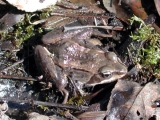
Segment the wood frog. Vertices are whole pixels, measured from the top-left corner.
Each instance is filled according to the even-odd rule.
[[[50,32],[43,36],[42,39],[43,45],[37,45],[35,48],[35,58],[37,66],[38,67],[40,67],[41,72],[43,76],[43,78],[53,82],[56,86],[58,90],[62,92],[64,96],[64,100],[63,103],[67,103],[69,93],[68,92],[65,88],[67,86],[68,80],[68,76],[74,80],[75,80],[77,84],[80,83],[90,86],[95,86],[93,85],[108,83],[116,80],[124,76],[127,72],[127,68],[121,61],[114,52],[105,52],[94,44],[100,43],[98,39],[91,39],[91,37],[93,30],[94,29],[88,28],[84,29],[81,29],[68,31],[67,32],[53,35],[55,33],[51,32]]]

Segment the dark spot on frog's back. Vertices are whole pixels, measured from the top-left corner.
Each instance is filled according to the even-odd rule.
[[[95,60],[93,56],[92,57],[89,53],[85,53],[81,56],[80,56],[79,60],[81,64],[89,64],[89,62],[94,62],[94,60]],[[86,67],[87,67],[87,66],[86,65]]]

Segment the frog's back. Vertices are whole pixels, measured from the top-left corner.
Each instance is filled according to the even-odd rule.
[[[93,73],[97,73],[99,69],[100,68],[106,64],[106,62],[107,62],[103,51],[90,49],[84,47],[72,41],[64,41],[54,46],[56,47],[54,51],[56,59],[56,63],[60,65],[61,67],[66,68],[64,67],[69,67],[82,70],[88,71]]]

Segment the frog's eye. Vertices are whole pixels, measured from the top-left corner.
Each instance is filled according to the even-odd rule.
[[[111,78],[112,77],[112,73],[108,72],[109,73],[101,73],[101,76],[104,78]]]
[[[112,66],[104,66],[100,69],[99,73],[100,72],[102,77],[107,78],[113,77],[112,76],[112,74],[114,70]]]

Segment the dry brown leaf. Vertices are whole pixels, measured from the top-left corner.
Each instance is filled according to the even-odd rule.
[[[133,15],[132,11],[127,10],[126,5],[124,6],[125,5],[121,5],[117,4],[120,2],[117,0],[112,0],[112,4],[110,0],[103,0],[103,3],[105,7],[109,12],[114,13],[116,14],[117,18],[118,18],[125,22],[129,24],[129,23],[128,19]]]
[[[85,112],[78,116],[76,117],[80,120],[103,120],[106,115],[106,111],[95,111],[91,112]]]
[[[142,88],[138,83],[132,82],[127,81],[119,80],[116,85],[114,89],[113,88],[109,103],[107,107],[108,112],[107,110],[108,117],[107,115],[107,120],[112,120],[110,119],[119,120],[124,119],[132,105],[134,101],[134,100],[138,94],[139,92]]]
[[[1,25],[0,28],[0,32],[2,30],[6,30],[19,22],[24,18],[24,14],[19,14],[7,13],[7,14],[3,16],[0,20]]]
[[[134,103],[131,107],[131,108],[128,113],[126,117],[126,119],[137,118],[137,117],[140,118],[147,119],[147,120],[154,116],[155,114],[158,117],[160,114],[157,114],[157,110],[160,109],[160,108],[156,107],[158,108],[153,108],[152,106],[155,100],[156,101],[160,96],[160,91],[159,91],[160,86],[156,85],[152,83],[148,83],[140,92],[136,98],[135,99]],[[140,114],[139,115],[139,116],[136,115]]]
[[[132,15],[133,17],[133,14],[140,18],[144,20],[145,19],[148,17],[147,12],[146,14],[145,10],[142,5],[141,0],[121,0],[121,4],[119,4],[119,0],[112,0],[112,1],[112,3],[110,3],[111,1],[105,0],[103,0],[103,3],[105,7],[109,12],[114,13],[116,14],[117,18],[118,18],[123,21],[127,23],[128,25],[129,23],[129,21],[128,21],[131,17]],[[156,0],[155,1],[156,7],[158,12],[160,11],[159,8],[160,10],[159,5],[160,7],[159,3],[159,0],[156,1]],[[154,22],[153,26],[160,35],[160,29]],[[112,5],[112,8],[111,6]]]
[[[152,105],[155,100],[160,97],[159,90],[160,87],[159,86],[152,83],[148,83],[145,87],[142,88],[138,83],[120,80],[119,80],[116,85],[112,92],[109,103],[107,107],[107,120],[112,120],[110,119],[119,120],[124,119],[128,120],[132,119],[136,120],[141,119],[149,119],[154,115],[158,116],[159,110],[156,110],[159,108],[153,108]]]

